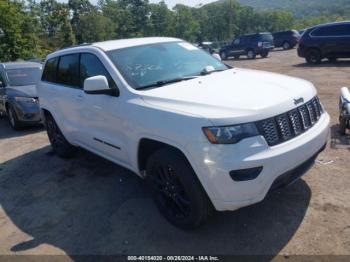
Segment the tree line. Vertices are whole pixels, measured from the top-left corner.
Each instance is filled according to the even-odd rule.
[[[181,38],[191,42],[198,42],[206,40],[217,41],[230,40],[234,37],[245,33],[267,31],[273,32],[287,29],[308,27],[313,23],[329,19],[336,20],[343,19],[340,17],[323,17],[319,18],[295,19],[292,13],[285,11],[258,11],[250,7],[240,5],[236,0],[225,0],[194,8],[179,4],[170,10],[164,2],[151,3],[147,0],[99,0],[98,5],[93,5],[87,0],[69,0],[67,4],[53,0],[43,0],[39,1],[31,0],[0,0],[0,61],[12,61],[18,59],[44,58],[46,54],[55,50],[77,44],[124,38],[152,36],[171,36]]]

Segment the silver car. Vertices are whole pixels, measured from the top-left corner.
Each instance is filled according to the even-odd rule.
[[[24,126],[40,124],[40,115],[38,99],[36,90],[36,86],[41,77],[42,67],[41,63],[27,62],[10,62],[6,63],[0,63],[0,115],[7,115],[12,128],[16,130]]]

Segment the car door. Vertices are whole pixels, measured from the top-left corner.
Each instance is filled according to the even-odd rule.
[[[74,53],[60,56],[58,62],[56,78],[50,87],[52,94],[52,101],[54,110],[53,114],[60,127],[64,129],[64,134],[74,143],[79,139],[81,126],[79,116],[79,112],[83,97],[83,91],[80,86],[79,77],[79,54]]]
[[[88,94],[84,93],[81,105],[79,109],[79,123],[81,123],[79,140],[83,146],[103,156],[119,163],[123,163],[127,165],[129,163],[125,147],[125,138],[126,128],[122,123],[121,117],[124,113],[120,97],[101,94]],[[81,86],[83,86],[85,78],[101,75],[105,76],[107,78],[110,88],[117,88],[117,87],[109,72],[99,58],[95,54],[89,53],[81,53],[80,58],[80,78]]]
[[[238,38],[234,40],[232,44],[232,50],[230,55],[239,55],[243,54],[244,50],[242,46],[242,38]]]

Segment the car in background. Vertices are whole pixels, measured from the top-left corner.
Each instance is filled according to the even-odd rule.
[[[338,58],[350,58],[350,21],[348,22],[340,22],[324,24],[315,26],[306,30],[302,36],[299,42],[298,51],[298,56],[305,58],[306,62],[312,64],[316,64],[321,63],[322,59],[327,58],[330,62],[334,61]]]
[[[295,47],[297,44],[300,38],[300,35],[298,31],[294,30],[287,30],[289,31],[284,31],[273,33],[274,41],[274,46],[277,48],[281,47],[285,50],[291,49]]]
[[[200,42],[202,43],[198,44],[198,48],[199,48],[211,54],[215,53],[215,47],[213,42]]]
[[[271,33],[257,33],[244,35],[235,39],[232,43],[221,48],[219,53],[222,60],[225,60],[231,57],[233,57],[236,59],[243,55],[248,57],[248,59],[255,59],[258,54],[265,59],[268,55],[270,50],[274,49],[273,37]]]
[[[27,125],[35,125],[41,122],[38,98],[36,90],[36,86],[41,77],[42,66],[40,63],[28,62],[9,62],[7,63],[0,63],[0,111],[1,115],[7,115],[12,128],[16,130]]]

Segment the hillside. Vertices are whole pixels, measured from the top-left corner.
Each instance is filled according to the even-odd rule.
[[[331,0],[333,1],[325,0],[269,0],[236,0],[243,5],[251,6],[257,9],[262,10],[282,9],[291,11],[296,17],[311,16],[330,15],[349,16],[350,12],[350,0]]]

